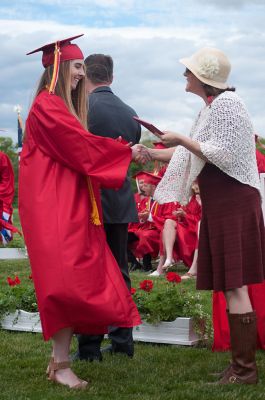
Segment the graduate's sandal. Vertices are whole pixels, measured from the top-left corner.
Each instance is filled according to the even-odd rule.
[[[185,274],[181,276],[181,280],[183,280],[196,279],[197,275],[198,274],[194,274],[192,273],[189,272],[185,273]]]
[[[54,358],[53,355],[50,359],[49,363],[46,370],[47,379],[51,379],[49,377],[51,371],[51,367],[54,362]]]
[[[71,389],[84,389],[88,386],[88,382],[86,381],[80,380],[78,377],[79,383],[75,384],[76,385],[71,386],[68,384],[63,383],[58,380],[56,376],[56,371],[63,369],[71,368],[70,367],[70,363],[69,361],[61,362],[55,362],[51,360],[48,367],[49,371],[49,374],[48,379],[59,384],[67,386]]]

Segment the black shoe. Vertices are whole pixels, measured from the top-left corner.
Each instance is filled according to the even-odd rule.
[[[115,353],[121,353],[126,355],[131,358],[133,358],[134,352],[134,346],[132,343],[131,345],[125,344],[118,344],[120,345],[115,344],[111,344],[101,348],[101,352],[104,353],[108,353],[113,355]]]
[[[143,261],[143,270],[144,272],[148,272],[153,269],[152,266],[152,262],[151,264],[152,259],[150,254],[146,254],[145,256],[144,254]]]
[[[129,272],[132,272],[136,270],[140,270],[142,269],[142,265],[136,260],[135,262],[132,262],[129,268]]]
[[[94,354],[86,355],[80,355],[80,354],[77,350],[77,352],[71,355],[70,356],[70,360],[73,361],[85,361],[94,362],[92,361],[102,362],[103,360],[102,354],[97,354],[99,355]]]

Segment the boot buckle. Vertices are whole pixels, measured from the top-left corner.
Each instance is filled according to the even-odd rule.
[[[237,377],[236,377],[232,375],[233,376],[230,376],[228,380],[229,380],[230,383],[236,383],[237,381]]]
[[[247,324],[251,323],[251,318],[247,316],[246,316],[242,318],[242,322],[245,324]]]

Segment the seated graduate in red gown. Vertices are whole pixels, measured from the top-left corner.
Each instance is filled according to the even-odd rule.
[[[138,213],[138,216],[146,207],[146,200],[148,200],[148,199],[143,189],[144,187],[144,173],[143,175],[141,171],[134,176],[132,177],[136,180],[137,191],[134,195],[136,205]],[[133,232],[138,229],[141,225],[143,223],[139,222],[128,223],[128,232]]]
[[[0,200],[0,215],[2,215],[3,209],[3,203],[1,199]],[[2,221],[0,218],[0,231],[2,228]]]
[[[142,264],[137,259],[133,253],[130,248],[132,243],[138,238],[132,233],[136,231],[144,224],[140,222],[132,222],[128,224],[128,241],[127,254],[129,266],[129,271],[131,272],[137,270],[142,270],[143,268]],[[144,180],[141,176],[141,172],[138,172],[133,178],[136,180],[137,191],[134,195],[136,205],[138,214],[142,212],[146,207],[145,203],[143,200],[148,198],[143,191]]]
[[[255,135],[256,149],[256,155],[258,170],[259,173],[265,173],[265,154],[259,150],[261,149],[265,150],[265,146],[261,141],[258,135]]]
[[[154,175],[157,175],[162,178],[166,171],[168,164],[167,162],[163,162],[155,160],[154,163],[154,169],[153,171]],[[161,150],[166,149],[166,146],[161,142],[153,142],[153,148]]]
[[[2,202],[2,210],[0,213],[1,226],[0,235],[0,241],[3,245],[7,245],[11,241],[13,237],[13,233],[20,233],[18,229],[14,226],[12,222],[13,206],[12,206],[14,195],[14,174],[12,164],[8,156],[4,152],[0,151],[0,202]]]
[[[151,275],[157,276],[162,274],[177,261],[182,260],[186,266],[190,267],[192,265],[194,254],[198,241],[198,224],[201,218],[201,205],[198,193],[198,187],[197,183],[193,183],[193,194],[189,202],[186,206],[180,206],[180,204],[176,202],[172,203],[165,203],[160,205],[162,217],[161,220],[164,226],[161,226],[160,255],[160,260],[156,270]]]
[[[156,186],[161,178],[153,173],[142,171],[137,174],[138,178],[144,179],[143,191],[147,196],[140,202],[138,215],[139,217],[139,225],[134,229],[129,230],[129,246],[135,257],[139,259],[143,259],[144,271],[148,271],[152,268],[151,259],[157,257],[159,250],[159,241],[160,233],[153,221],[153,216],[156,212],[158,205],[159,204],[152,199]]]
[[[113,139],[94,135],[86,130],[87,120],[84,57],[79,47],[71,42],[75,37],[47,45],[33,52],[43,50],[42,62],[45,69],[42,76],[26,122],[26,133],[20,161],[19,188],[19,212],[29,256],[39,309],[44,339],[53,339],[52,357],[47,370],[50,379],[71,388],[84,388],[88,383],[78,378],[71,369],[69,363],[70,342],[74,333],[101,334],[108,332],[108,326],[131,327],[141,323],[138,311],[127,288],[118,266],[107,244],[103,226],[100,198],[100,188],[120,188],[124,182],[132,157],[137,160],[142,145],[136,145],[130,148]]]

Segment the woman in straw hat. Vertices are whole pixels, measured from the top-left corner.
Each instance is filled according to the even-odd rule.
[[[90,134],[86,129],[86,104],[84,58],[80,48],[71,42],[75,37],[41,47],[35,51],[43,51],[42,63],[45,68],[26,122],[26,135],[21,155],[19,181],[19,211],[24,234],[30,260],[42,326],[44,339],[53,339],[53,354],[47,370],[49,379],[75,389],[87,387],[87,382],[78,378],[70,368],[69,359],[69,349],[73,333],[96,334],[106,333],[109,325],[131,327],[140,323],[139,314],[123,279],[116,262],[107,245],[103,228],[101,215],[99,187],[118,188],[123,184],[131,158],[137,157],[139,148],[130,148],[112,139],[100,137]]]
[[[262,283],[265,275],[265,242],[264,225],[261,207],[260,185],[256,162],[254,133],[248,112],[243,102],[237,95],[234,88],[229,88],[227,81],[230,71],[230,62],[224,53],[214,48],[203,48],[188,58],[179,60],[186,68],[184,75],[187,79],[186,90],[201,97],[205,103],[194,123],[189,137],[177,133],[167,132],[160,138],[165,145],[178,147],[162,151],[151,149],[150,153],[154,159],[165,161],[171,158],[167,171],[156,189],[155,199],[161,203],[172,201],[187,202],[193,180],[198,179],[202,203],[202,218],[200,230],[198,260],[197,288],[224,292],[227,304],[231,339],[232,361],[220,380],[219,384],[234,383],[256,383],[258,379],[255,359],[256,343],[256,314],[252,308],[247,289],[247,284]]]

